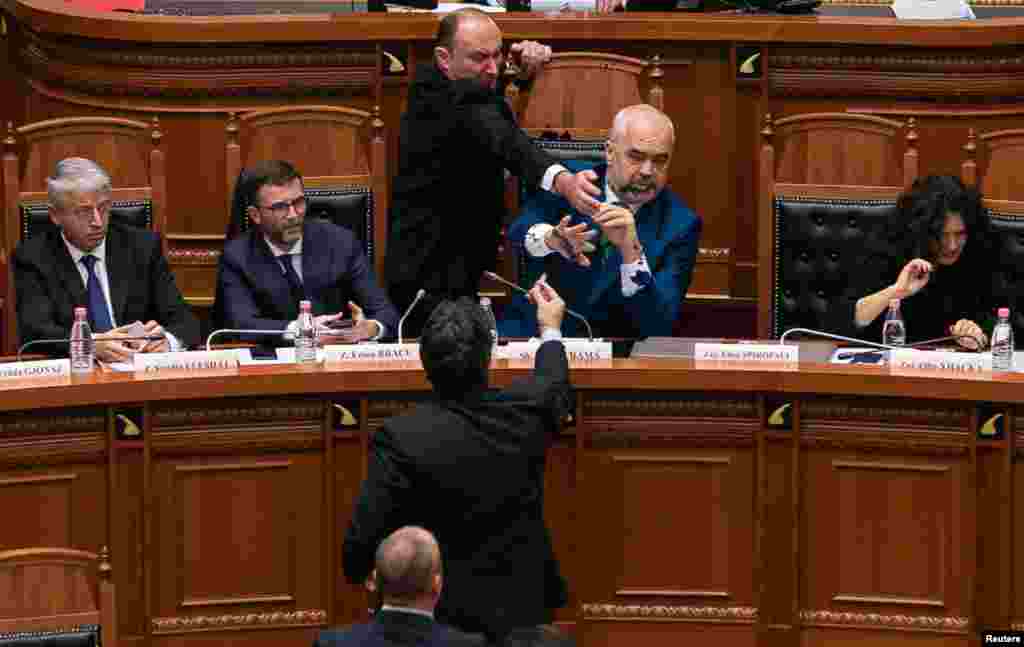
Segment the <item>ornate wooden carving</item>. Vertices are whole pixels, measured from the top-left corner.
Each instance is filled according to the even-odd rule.
[[[966,407],[935,404],[875,401],[864,403],[863,400],[853,400],[822,398],[801,402],[801,419],[804,424],[819,422],[824,423],[839,421],[844,424],[853,423],[880,423],[888,427],[917,427],[932,430],[940,428],[955,431],[962,430],[966,432],[969,419],[969,411]]]
[[[152,619],[151,628],[153,634],[175,634],[219,630],[265,629],[274,628],[320,626],[327,624],[327,611],[320,609],[308,609],[306,610],[270,612],[263,613],[231,614],[203,616],[160,617]]]
[[[216,249],[188,248],[178,248],[169,250],[167,254],[168,262],[172,265],[181,265],[211,267],[217,267],[221,251]]]
[[[736,624],[753,624],[758,619],[758,611],[755,607],[735,606],[680,606],[658,605],[622,605],[598,603],[583,603],[582,608],[584,618],[588,620],[670,621],[681,622],[710,622]]]
[[[621,417],[698,418],[757,418],[756,404],[753,398],[743,399],[716,397],[712,394],[695,394],[691,396],[685,394],[659,395],[636,393],[596,393],[584,398],[583,413],[586,419]]]
[[[801,434],[801,446],[810,449],[822,449],[842,451],[877,452],[946,457],[956,457],[965,455],[968,450],[968,440],[965,433],[959,438],[952,438],[948,435],[930,434],[915,432],[911,437],[891,431],[887,433],[871,433],[858,430],[854,432],[825,433],[805,432]]]
[[[259,406],[234,402],[230,401],[206,401],[186,403],[162,403],[153,409],[153,427],[156,432],[163,427],[179,427],[186,426],[191,429],[199,427],[229,425],[233,426],[298,421],[320,420],[324,414],[324,403],[317,401],[280,402]]]
[[[969,626],[969,619],[965,617],[892,615],[825,610],[800,610],[799,617],[804,626],[827,627],[844,627],[870,629],[897,629],[907,631],[919,631],[964,634]]]
[[[945,97],[970,95],[991,97],[1015,97],[1024,93],[1024,57],[1016,50],[1007,51],[1004,55],[990,51],[984,54],[956,52],[929,52],[925,54],[915,50],[880,51],[875,48],[849,48],[838,54],[835,50],[782,49],[772,53],[767,72],[769,91],[775,95],[798,96],[888,96]]]

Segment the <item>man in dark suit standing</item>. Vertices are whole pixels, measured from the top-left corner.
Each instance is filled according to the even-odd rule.
[[[446,583],[437,608],[437,619],[468,632],[482,632],[495,643],[515,628],[541,625],[552,621],[552,610],[564,605],[568,597],[543,517],[543,481],[547,446],[560,429],[571,403],[567,361],[559,330],[566,307],[559,296],[542,282],[531,290],[545,342],[538,349],[533,376],[494,394],[487,391],[489,365],[493,341],[481,309],[471,300],[445,301],[436,307],[422,331],[420,356],[436,397],[432,401],[386,422],[371,440],[368,471],[343,546],[343,565],[348,580],[362,584],[371,572],[374,546],[397,527],[414,522],[437,536],[445,562]]]
[[[406,321],[405,328],[414,336],[439,300],[476,295],[482,272],[494,268],[504,217],[504,178],[506,169],[527,184],[560,194],[583,213],[593,213],[599,204],[592,196],[599,195],[591,170],[572,174],[534,144],[520,128],[498,87],[503,67],[502,32],[488,15],[476,9],[463,9],[443,17],[436,37],[433,62],[419,67],[410,88],[408,106],[400,125],[398,170],[393,182],[386,273],[390,298],[403,311],[422,287],[428,295]],[[511,53],[520,58],[524,76],[528,78],[550,58],[550,48],[529,40],[511,45]]]
[[[382,605],[372,622],[338,630],[322,631],[313,647],[476,647],[486,644],[482,636],[465,634],[434,621],[434,611],[443,587],[442,562],[439,546],[430,532],[420,527],[406,526],[397,530],[382,541],[375,554],[375,567],[368,581],[381,597]]]
[[[20,342],[25,343],[33,340],[67,338],[71,330],[74,306],[86,305],[95,336],[97,360],[113,362],[129,361],[135,352],[162,352],[189,347],[199,342],[199,324],[175,285],[157,234],[109,222],[112,203],[110,177],[98,164],[83,158],[66,158],[56,165],[54,176],[48,179],[49,218],[58,227],[21,242],[13,256],[13,264]],[[39,352],[67,355],[66,345],[39,345]],[[156,338],[148,341],[122,339],[144,335]]]
[[[355,325],[336,334],[326,332],[326,344],[333,341],[354,342],[393,337],[397,330],[398,314],[376,281],[360,243],[348,229],[323,221],[305,219],[306,201],[302,177],[289,162],[274,160],[257,164],[241,173],[235,187],[234,204],[254,225],[247,232],[228,241],[221,256],[215,310],[222,325],[229,328],[294,331],[299,301],[310,299],[317,324],[323,328],[350,313]]]

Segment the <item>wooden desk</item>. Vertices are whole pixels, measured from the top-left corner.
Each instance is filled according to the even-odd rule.
[[[981,626],[1024,625],[1024,568],[1012,547],[1022,525],[1019,420],[1024,393],[1024,375],[939,378],[922,373],[894,376],[877,367],[734,365],[697,366],[690,360],[616,360],[604,366],[573,368],[577,419],[550,451],[545,511],[574,597],[559,619],[575,624],[582,645],[807,645],[884,644],[967,645]],[[147,379],[128,374],[99,375],[58,386],[7,387],[0,394],[0,548],[40,544],[93,550],[110,544],[117,587],[121,637],[128,645],[308,645],[319,627],[363,618],[367,599],[340,574],[340,544],[364,473],[366,439],[383,420],[428,396],[421,370],[365,367],[336,370],[276,366],[247,368],[232,376]],[[994,412],[1007,415],[1007,434],[988,438],[978,431]],[[492,382],[501,386],[530,369],[499,362]],[[122,437],[122,415],[139,427],[142,438]]]

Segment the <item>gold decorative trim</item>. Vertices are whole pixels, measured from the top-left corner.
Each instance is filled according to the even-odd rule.
[[[583,617],[588,620],[630,621],[651,622],[708,622],[738,624],[752,624],[758,620],[758,608],[741,606],[680,606],[658,605],[624,605],[591,603],[582,605]]]
[[[912,631],[966,634],[970,622],[967,617],[887,615],[873,613],[861,613],[826,610],[801,610],[799,615],[801,623],[805,626],[862,628],[878,629],[880,628]]]
[[[213,402],[205,402],[183,407],[181,403],[161,405],[155,408],[153,415],[153,427],[195,427],[213,425],[233,425],[259,423],[264,422],[268,423],[301,420],[307,421],[314,420],[319,422],[324,414],[324,404],[320,402],[302,402],[273,404],[262,406],[225,406],[221,403]]]
[[[217,266],[221,252],[221,250],[189,248],[170,249],[167,254],[168,262],[173,265],[208,266]]]
[[[588,397],[584,401],[584,415],[588,417],[684,417],[743,418],[756,419],[757,414],[756,402],[752,399],[747,400],[731,399],[711,399],[696,396],[692,399],[643,399],[643,396],[624,395],[620,397],[605,395]]]
[[[886,403],[864,404],[847,400],[812,400],[801,403],[801,418],[804,423],[817,420],[847,423],[866,422],[873,423],[880,422],[887,426],[906,425],[915,425],[933,429],[937,427],[966,431],[969,420],[969,413],[967,407],[943,407],[901,406]]]
[[[312,626],[322,626],[327,624],[327,614],[325,610],[317,609],[286,612],[275,612],[226,615],[154,618],[151,623],[152,634],[173,634],[214,631]]]

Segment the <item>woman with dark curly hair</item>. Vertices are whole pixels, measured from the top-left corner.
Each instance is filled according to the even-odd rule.
[[[953,176],[929,176],[918,180],[898,200],[899,219],[893,232],[893,248],[901,250],[890,270],[889,276],[899,271],[894,283],[856,301],[853,320],[863,336],[867,337],[865,327],[880,330],[882,317],[892,299],[900,299],[909,342],[959,334],[958,344],[968,348],[986,347],[993,320],[989,299],[990,273],[989,218],[983,207],[980,193]],[[880,339],[880,333],[872,338]]]

